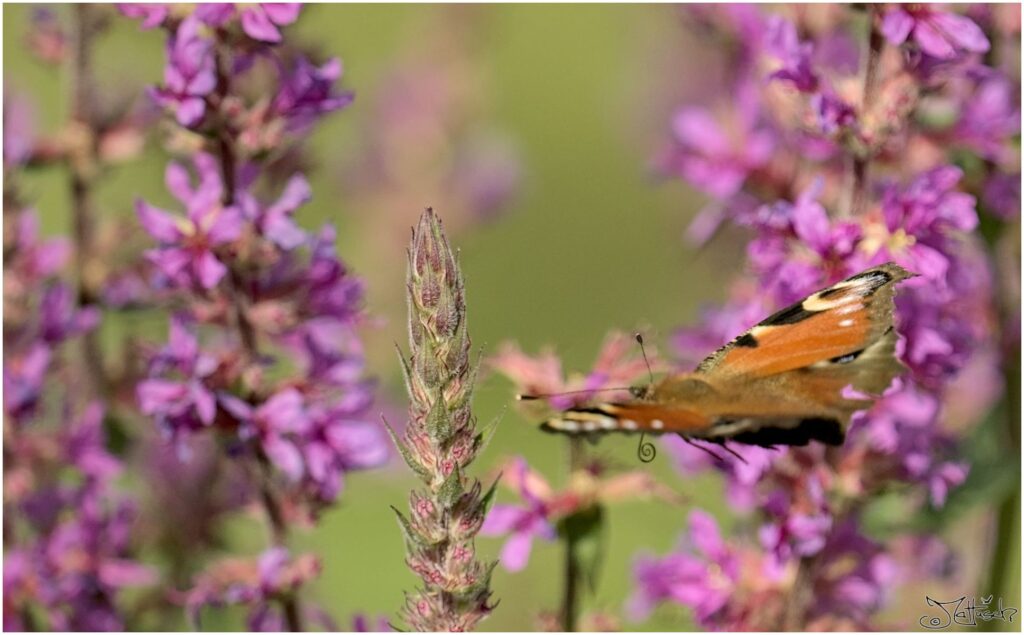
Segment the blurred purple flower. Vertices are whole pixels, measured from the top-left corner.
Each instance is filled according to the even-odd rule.
[[[160,3],[117,3],[117,7],[121,14],[129,18],[141,20],[141,28],[145,30],[153,29],[161,25],[167,17],[169,13],[169,5]]]
[[[31,156],[35,142],[35,110],[28,98],[22,95],[5,89],[4,94],[3,119],[3,159],[5,171],[27,162]]]
[[[519,484],[519,493],[525,506],[501,504],[493,504],[480,530],[480,534],[486,536],[510,534],[501,551],[500,560],[506,570],[514,572],[522,570],[527,564],[532,547],[533,539],[537,537],[547,540],[555,540],[556,532],[549,519],[550,512],[543,497],[544,491],[537,491],[536,480],[538,476],[532,475],[529,467],[523,457],[516,457],[511,464],[512,472],[509,477]]]
[[[770,131],[758,125],[756,118],[743,113],[739,113],[736,129],[727,131],[708,111],[694,107],[680,109],[673,117],[672,126],[676,149],[667,162],[668,169],[678,173],[690,183],[714,197],[721,199],[728,198],[738,191],[750,173],[767,163],[773,152],[775,141]]]
[[[305,243],[308,235],[294,222],[293,217],[296,210],[311,199],[312,193],[308,182],[303,175],[294,175],[287,183],[283,192],[277,201],[267,206],[263,207],[249,191],[239,192],[239,206],[246,219],[252,223],[261,235],[285,251],[289,251]]]
[[[899,45],[911,39],[919,46],[922,52],[935,58],[946,60],[954,58],[963,53],[983,53],[988,51],[990,44],[983,31],[970,18],[926,5],[892,5],[885,10],[880,27],[881,31],[892,45]]]
[[[1008,221],[1019,217],[1021,206],[1021,173],[1012,174],[996,173],[989,177],[985,182],[982,195],[982,200],[986,209],[1001,219]]]
[[[186,127],[195,127],[202,121],[206,111],[205,98],[215,90],[217,83],[213,41],[201,34],[202,23],[195,15],[184,18],[167,42],[167,64],[164,71],[164,85],[151,89],[151,95],[158,104],[173,111],[179,124]]]
[[[168,189],[186,206],[186,218],[177,217],[140,200],[136,202],[137,215],[143,227],[161,246],[146,253],[149,259],[173,283],[185,286],[195,285],[201,289],[212,289],[227,274],[227,267],[214,252],[215,248],[238,239],[243,229],[243,215],[233,206],[223,207],[220,201],[222,185],[211,159],[200,157],[195,161],[200,173],[200,184],[195,190],[190,188],[184,168],[172,163],[167,170]]]
[[[963,97],[961,112],[953,131],[954,139],[970,148],[984,158],[994,161],[1012,160],[1016,153],[1009,141],[1020,132],[1021,118],[1019,94],[1008,78],[1001,74],[991,73],[970,84],[970,88]]]
[[[799,91],[809,93],[817,91],[819,87],[819,77],[812,68],[812,56],[814,49],[813,43],[801,41],[794,24],[781,16],[773,15],[768,19],[764,50],[781,61],[781,68],[772,73],[768,78],[789,82]]]
[[[962,175],[962,170],[951,166],[940,166],[922,174],[904,188],[888,187],[883,194],[881,211],[891,238],[885,246],[885,251],[894,259],[905,264],[909,269],[934,280],[943,280],[950,263],[945,253],[949,251],[950,231],[972,231],[978,223],[974,197],[958,190],[957,185]]]
[[[182,318],[176,316],[171,318],[169,343],[150,363],[150,378],[140,381],[136,387],[136,397],[142,413],[157,418],[158,423],[173,436],[211,425],[216,414],[216,399],[213,392],[207,385],[208,378],[216,369],[216,360],[200,351],[195,334],[187,327]]]
[[[656,604],[668,600],[693,608],[696,620],[704,627],[713,624],[712,617],[724,607],[732,594],[732,590],[740,571],[739,557],[721,538],[716,522],[711,516],[696,509],[689,516],[689,531],[680,550],[661,559],[646,557],[639,558],[634,566],[635,592],[628,602],[628,611],[632,619],[639,621],[647,617]]]
[[[351,104],[354,98],[353,93],[345,91],[337,92],[334,85],[341,77],[344,71],[340,59],[333,58],[319,67],[312,64],[305,58],[300,56],[294,62],[292,67],[287,69],[282,67],[280,85],[271,105],[271,113],[275,116],[283,119],[287,130],[293,132],[302,132],[323,115],[342,109]]]
[[[266,42],[277,43],[283,39],[279,27],[294,23],[298,19],[301,8],[301,3],[259,3],[243,8],[240,13],[240,19],[244,32],[254,39]]]
[[[238,398],[225,393],[219,395],[220,404],[240,423],[239,436],[244,440],[255,439],[271,462],[295,483],[301,479],[306,469],[302,454],[294,441],[294,437],[305,434],[311,428],[311,422],[306,412],[302,395],[292,388],[275,394],[258,406],[251,405]]]

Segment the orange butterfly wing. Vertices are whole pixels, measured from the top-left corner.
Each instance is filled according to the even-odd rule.
[[[892,324],[894,285],[914,275],[891,262],[859,273],[770,316],[704,360],[693,373],[665,377],[644,399],[569,410],[543,424],[544,429],[569,433],[589,433],[615,431],[670,432],[713,440],[734,439],[741,442],[765,444],[803,444],[812,439],[841,444],[850,414],[871,404],[869,399],[852,399],[841,395],[847,385],[866,395],[880,395],[902,367],[893,355],[896,339]]]

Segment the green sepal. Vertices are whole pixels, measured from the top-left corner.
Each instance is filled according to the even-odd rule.
[[[383,416],[382,420],[390,437],[396,448],[406,463],[425,483],[429,483],[432,477],[431,473],[413,457],[407,446],[403,443]]]
[[[458,465],[455,465],[451,472],[442,484],[437,493],[437,499],[445,510],[450,510],[457,504],[463,493],[462,481]]]
[[[479,510],[482,515],[486,515],[496,494],[496,489],[501,479],[502,473],[499,473],[490,487],[480,500]]]
[[[415,548],[422,548],[430,546],[414,529],[408,519],[394,506],[390,506],[397,516],[403,535],[407,551],[410,551]]]
[[[489,592],[490,584],[493,572],[499,562],[497,559],[489,563],[484,571],[482,576],[473,584],[459,591],[459,595],[470,600],[482,592]]]
[[[428,434],[433,442],[443,446],[449,441],[453,433],[453,428],[449,411],[445,403],[443,395],[439,394],[428,412],[425,423]]]

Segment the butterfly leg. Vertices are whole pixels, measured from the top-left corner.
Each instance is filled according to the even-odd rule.
[[[717,460],[723,462],[725,461],[724,457],[719,455],[705,446],[699,445],[692,439],[679,433],[680,438],[681,438],[688,444],[707,453]]]
[[[718,445],[724,450],[730,454],[743,463],[746,464],[748,463],[744,457],[734,450],[726,445],[727,441],[726,439],[717,439],[712,442]]]

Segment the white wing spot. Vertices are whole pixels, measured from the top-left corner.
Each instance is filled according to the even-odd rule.
[[[664,424],[661,420],[657,419],[651,421],[651,424],[652,428],[658,430],[663,429],[664,425]]]
[[[627,419],[622,421],[621,424],[624,429],[635,430],[639,427],[636,421]]]
[[[848,327],[853,325],[855,320],[851,319],[846,319],[841,321],[837,324],[841,327]]]

